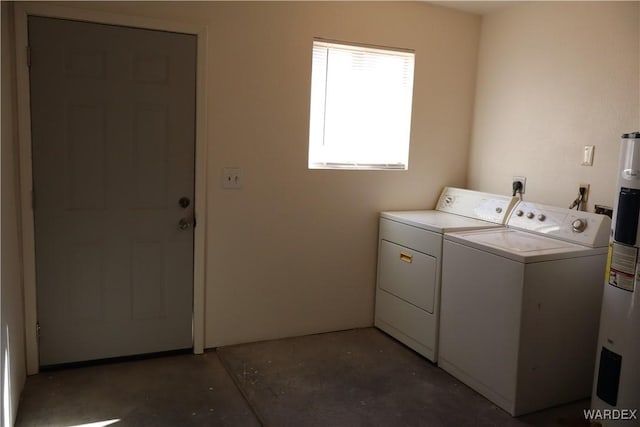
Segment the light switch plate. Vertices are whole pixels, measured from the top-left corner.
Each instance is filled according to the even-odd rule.
[[[222,187],[226,189],[238,189],[242,188],[242,176],[241,169],[236,167],[224,167],[223,170]]]
[[[581,165],[586,166],[592,166],[593,164],[594,152],[594,146],[592,145],[585,145],[584,148],[583,155],[583,159]]]

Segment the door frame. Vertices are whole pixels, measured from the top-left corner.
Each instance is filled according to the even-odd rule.
[[[143,17],[63,7],[41,3],[20,2],[15,4],[14,13],[16,53],[16,77],[19,155],[21,213],[25,331],[27,375],[39,373],[36,290],[34,213],[32,203],[33,193],[30,89],[28,59],[28,16],[39,16],[129,27],[191,34],[197,36],[196,67],[195,168],[195,215],[198,225],[194,230],[193,329],[193,353],[198,354],[204,353],[205,337],[205,288],[206,266],[205,262],[206,232],[207,114],[207,29],[206,25],[161,20]]]

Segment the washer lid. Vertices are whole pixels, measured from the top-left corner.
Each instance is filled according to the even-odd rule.
[[[504,226],[490,222],[434,210],[425,210],[421,211],[407,211],[381,212],[381,217],[420,228],[438,233],[443,233],[453,231],[473,230],[499,227],[504,229]]]
[[[502,232],[490,233],[485,233],[474,235],[467,235],[468,240],[495,247],[505,250],[524,254],[532,252],[549,250],[571,246],[570,244],[558,240],[541,237],[531,234],[519,233],[514,230],[503,230]]]
[[[504,229],[481,230],[451,233],[445,235],[445,239],[511,259],[520,262],[526,263],[593,255],[607,252],[607,248],[592,248],[560,240],[513,229],[503,228]]]

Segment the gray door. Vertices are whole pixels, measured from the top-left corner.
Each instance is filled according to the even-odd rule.
[[[29,17],[31,110],[35,220],[37,308],[40,328],[40,362],[41,366],[188,348],[192,348],[193,258],[194,154],[196,36],[39,17]]]

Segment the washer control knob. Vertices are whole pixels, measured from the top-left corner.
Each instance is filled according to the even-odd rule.
[[[535,216],[533,212],[528,212],[526,215],[527,218],[531,219]]]
[[[541,213],[541,214],[538,215],[537,219],[542,222],[543,221],[545,221],[546,217],[545,215]]]
[[[502,212],[502,208],[500,207],[496,207],[495,210],[497,213],[501,213]]]
[[[577,219],[572,222],[572,230],[577,233],[581,233],[582,232],[586,229],[587,225],[586,221],[583,219]]]
[[[516,216],[520,217],[525,213],[521,210],[517,210],[516,212]]]

